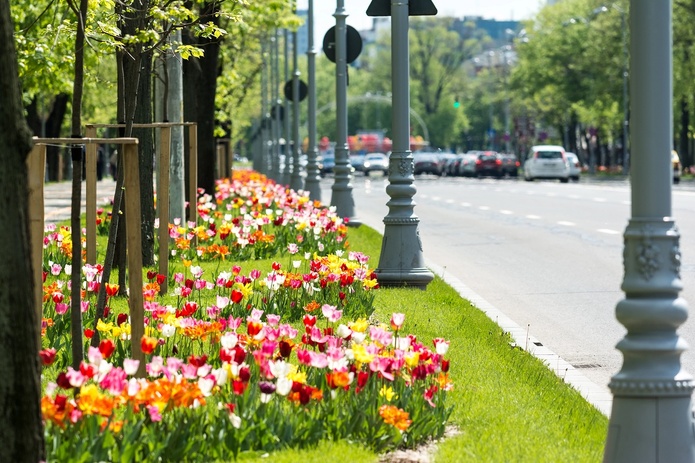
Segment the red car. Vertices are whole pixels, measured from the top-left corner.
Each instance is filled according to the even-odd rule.
[[[491,176],[496,178],[500,178],[503,176],[502,165],[502,161],[497,153],[493,151],[487,151],[480,153],[475,161],[475,177]]]

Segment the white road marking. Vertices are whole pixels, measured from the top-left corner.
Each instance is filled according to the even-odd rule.
[[[471,204],[467,202],[463,202],[462,201],[461,206],[466,207],[470,207],[471,205]]]
[[[530,219],[534,219],[534,220],[542,218],[540,216],[534,215],[527,215],[526,218]]]
[[[622,233],[620,232],[615,230],[609,229],[597,229],[597,231],[602,233],[614,235]]]
[[[501,210],[500,213],[502,214],[509,215],[513,214],[513,212],[509,210]]]
[[[598,202],[606,202],[606,199],[604,198],[600,198],[597,197],[593,198],[593,201]]]
[[[566,221],[558,221],[557,223],[558,225],[569,226],[575,226],[576,224],[572,222]]]
[[[479,209],[482,210],[488,210],[491,209],[487,206],[479,206]]]

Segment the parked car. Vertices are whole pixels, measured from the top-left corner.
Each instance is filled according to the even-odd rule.
[[[350,157],[350,163],[356,172],[362,172],[363,170],[363,165],[365,157],[365,155],[357,154],[351,154]]]
[[[372,172],[381,172],[383,176],[388,175],[389,161],[388,156],[382,153],[372,153],[366,155],[364,159],[363,166],[363,171],[366,177]]]
[[[475,162],[478,156],[478,152],[469,152],[465,153],[460,165],[459,170],[459,175],[466,177],[471,177],[475,175]]]
[[[520,163],[517,158],[515,154],[501,153],[499,157],[502,163],[501,167],[502,175],[508,175],[511,177],[518,177],[518,168],[520,167]]]
[[[569,169],[566,160],[564,147],[557,145],[537,145],[532,146],[524,163],[524,177],[526,181],[532,181],[536,179],[558,179],[563,183],[569,182]]]
[[[418,175],[427,173],[442,176],[442,166],[438,154],[433,152],[416,152],[414,155],[414,175]]]
[[[457,156],[453,153],[446,152],[439,154],[439,160],[442,170],[442,175],[451,175],[451,171],[452,167],[451,166],[455,161]]]
[[[491,176],[496,178],[500,178],[503,176],[502,169],[502,162],[498,155],[498,153],[493,151],[485,151],[478,155],[475,161],[475,171],[474,175],[477,177]]]
[[[453,176],[459,176],[461,175],[460,171],[460,167],[463,160],[465,154],[459,152],[447,165],[446,175]]]
[[[335,156],[332,154],[327,154],[323,156],[323,157],[320,169],[320,174],[322,177],[330,173],[334,173],[335,161]]]
[[[680,181],[682,173],[682,167],[679,155],[676,150],[672,150],[671,155],[671,159],[673,171],[673,183],[677,185]]]
[[[581,173],[581,163],[578,157],[575,153],[569,152],[565,152],[565,155],[569,170],[569,178],[575,181],[579,181]]]

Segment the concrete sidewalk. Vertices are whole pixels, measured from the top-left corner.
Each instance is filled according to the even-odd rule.
[[[44,213],[45,223],[55,223],[70,219],[72,191],[72,180],[46,183],[44,187]],[[110,204],[114,196],[116,183],[111,177],[106,177],[102,180],[97,182],[97,204],[100,205]],[[81,214],[86,213],[86,181],[81,181]]]

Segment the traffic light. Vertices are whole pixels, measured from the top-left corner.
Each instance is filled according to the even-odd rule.
[[[453,106],[456,110],[457,109],[460,107],[460,102],[458,97],[456,97],[454,101]]]

